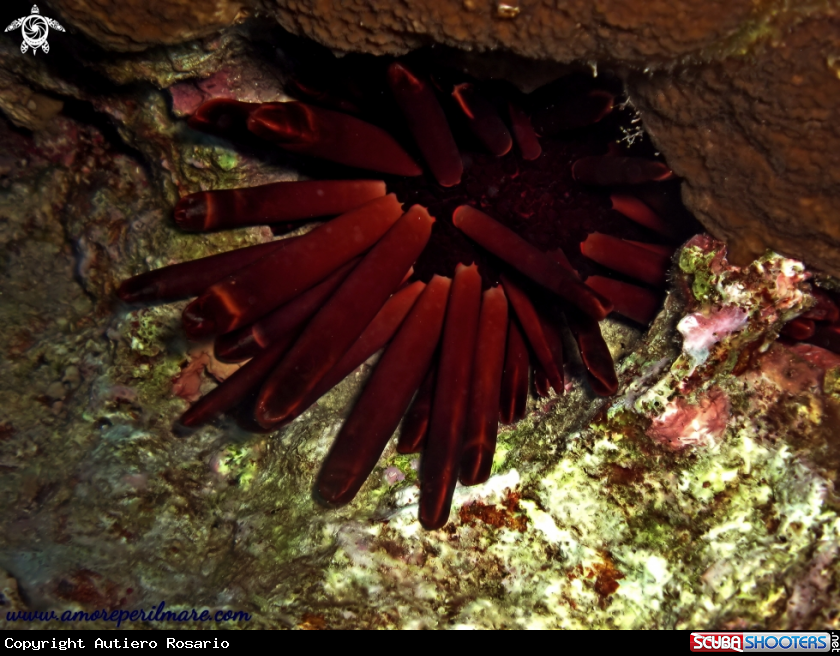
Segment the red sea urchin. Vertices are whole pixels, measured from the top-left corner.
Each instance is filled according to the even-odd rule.
[[[246,402],[262,430],[285,426],[379,349],[386,348],[323,464],[315,489],[324,502],[337,506],[353,499],[405,415],[397,449],[404,453],[422,451],[420,520],[427,529],[446,524],[456,480],[468,485],[484,482],[490,475],[499,417],[506,424],[524,416],[530,368],[538,394],[565,391],[562,330],[570,328],[594,393],[604,396],[617,392],[614,364],[597,322],[613,310],[646,325],[658,309],[671,253],[686,230],[666,213],[675,188],[660,183],[673,175],[661,160],[627,155],[615,145],[626,117],[612,110],[617,90],[575,76],[526,97],[500,85],[466,81],[445,73],[422,74],[402,62],[393,62],[382,72],[379,95],[400,108],[385,119],[357,100],[295,82],[292,86],[307,102],[253,104],[213,99],[191,116],[191,127],[232,139],[260,138],[296,154],[328,160],[345,166],[344,179],[276,183],[248,189],[202,192],[183,197],[174,210],[177,224],[186,230],[211,230],[340,215],[303,236],[280,240],[147,272],[123,282],[118,295],[127,302],[168,301],[196,296],[183,313],[184,330],[191,339],[215,338],[216,357],[233,361],[251,360],[182,415],[181,424],[195,427]],[[385,181],[356,179],[358,169],[386,174]],[[614,191],[610,208],[604,187]]]

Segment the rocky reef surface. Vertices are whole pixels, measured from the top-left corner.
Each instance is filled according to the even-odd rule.
[[[625,69],[631,97],[641,111],[646,127],[676,172],[686,179],[685,202],[715,236],[728,242],[733,257],[743,265],[770,248],[840,276],[840,242],[838,184],[840,129],[833,113],[840,100],[839,69],[840,26],[835,2],[733,1],[668,0],[639,3],[631,0],[569,1],[560,6],[547,0],[474,0],[395,3],[384,0],[365,0],[337,5],[309,0],[216,0],[200,3],[180,1],[54,0],[56,11],[78,30],[109,49],[132,51],[162,44],[176,44],[215,32],[221,27],[253,15],[341,51],[398,54],[433,42],[477,54],[502,50],[528,59],[561,63],[580,62]],[[522,67],[505,54],[489,66],[473,60],[474,67],[529,84],[531,73],[523,77]]]
[[[675,259],[666,305],[646,336],[619,321],[607,321],[605,333],[620,367],[621,393],[608,400],[595,398],[579,380],[566,395],[531,405],[528,417],[501,435],[492,478],[484,486],[458,489],[451,522],[441,531],[423,532],[416,519],[417,459],[388,451],[354,502],[340,511],[324,509],[312,500],[311,483],[367,371],[367,364],[281,433],[256,436],[225,422],[177,438],[170,428],[188,400],[227,374],[203,345],[187,344],[179,328],[180,305],[136,309],[119,305],[113,294],[118,281],[141,270],[268,239],[266,229],[188,236],[174,229],[169,212],[180,193],[296,178],[289,159],[273,153],[256,157],[188,129],[182,119],[207,97],[229,94],[243,100],[283,99],[283,55],[243,26],[218,36],[138,53],[103,55],[84,49],[73,33],[54,38],[50,55],[22,59],[16,41],[0,41],[0,243],[4,259],[0,316],[0,563],[5,573],[0,591],[0,610],[64,613],[148,609],[165,600],[168,608],[246,611],[251,619],[227,622],[240,627],[341,628],[357,627],[772,628],[838,627],[840,528],[835,484],[840,457],[835,428],[840,417],[840,358],[814,348],[777,343],[779,327],[812,304],[802,263],[770,252],[741,269],[729,263],[723,243],[701,235],[684,246]],[[8,622],[6,626],[58,626],[60,620]],[[138,627],[179,626],[172,622],[131,623]],[[102,618],[74,626],[114,626]]]

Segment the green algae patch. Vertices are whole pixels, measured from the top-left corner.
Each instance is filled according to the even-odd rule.
[[[252,485],[259,471],[259,460],[265,449],[265,441],[262,440],[248,443],[229,443],[223,450],[212,462],[211,467],[218,475],[246,490]]]
[[[712,275],[709,269],[709,265],[715,255],[697,246],[689,246],[682,249],[679,254],[678,265],[681,271],[692,276],[691,287],[694,298],[700,302],[710,300],[710,295],[715,286]]]

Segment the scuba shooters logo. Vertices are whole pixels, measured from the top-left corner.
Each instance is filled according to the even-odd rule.
[[[739,633],[691,633],[691,651],[708,652],[743,652],[743,635]]]
[[[692,632],[690,636],[690,651],[695,652],[758,652],[781,653],[801,653],[837,651],[832,649],[832,636],[827,632],[789,632]]]
[[[63,32],[66,30],[56,21],[52,19],[41,15],[37,5],[33,5],[30,15],[19,18],[13,21],[4,31],[7,32],[20,28],[22,33],[23,42],[21,45],[21,52],[25,53],[31,48],[34,56],[39,47],[47,54],[49,51],[49,44],[47,38],[50,28]]]

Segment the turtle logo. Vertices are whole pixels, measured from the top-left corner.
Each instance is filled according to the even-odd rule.
[[[14,20],[5,30],[7,32],[14,30],[20,27],[22,32],[23,42],[21,45],[21,52],[25,54],[30,47],[34,56],[39,46],[45,54],[49,52],[49,46],[47,39],[50,27],[61,32],[65,31],[63,27],[55,20],[40,15],[37,5],[33,5],[31,15]]]

